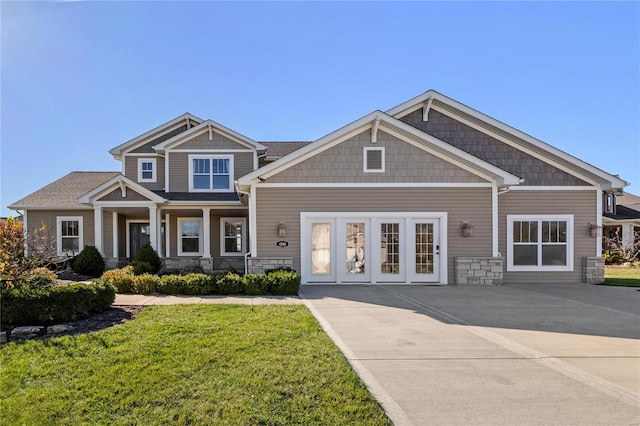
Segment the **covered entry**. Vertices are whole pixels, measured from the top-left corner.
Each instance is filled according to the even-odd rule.
[[[326,213],[301,213],[301,262],[303,283],[446,283],[446,241],[446,213]]]

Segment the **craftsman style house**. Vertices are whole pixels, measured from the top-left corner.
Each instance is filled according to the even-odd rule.
[[[123,164],[120,172],[73,172],[8,206],[22,213],[27,229],[32,230],[43,222],[56,232],[59,253],[77,252],[87,245],[96,245],[112,268],[126,263],[144,243],[150,242],[164,260],[165,270],[200,268],[209,271],[231,268],[249,272],[288,266],[300,272],[304,283],[373,283],[498,284],[505,282],[590,282],[602,279],[601,247],[603,206],[608,194],[621,191],[628,183],[435,91],[429,91],[385,112],[375,111],[313,142],[257,142],[216,122],[184,114],[112,149],[110,153]]]

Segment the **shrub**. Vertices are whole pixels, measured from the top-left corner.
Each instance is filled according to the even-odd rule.
[[[152,269],[147,272],[157,274],[160,270],[162,263],[160,258],[156,251],[153,249],[150,243],[145,243],[139,250],[132,261],[137,262],[145,262],[149,264]]]
[[[246,274],[243,278],[243,290],[245,294],[250,295],[263,295],[267,293],[269,289],[269,282],[265,274]]]
[[[22,278],[24,285],[35,287],[50,287],[56,282],[57,278],[56,274],[48,269],[44,267],[39,267],[31,270],[24,274]]]
[[[288,270],[275,270],[267,275],[267,279],[269,284],[269,292],[275,295],[297,295],[300,285],[300,276],[297,272]]]
[[[243,286],[243,281],[241,276],[235,273],[227,273],[221,277],[217,281],[217,289],[219,294],[237,294],[241,293]]]
[[[5,289],[0,292],[1,315],[0,320],[4,323],[19,325],[30,324],[28,325],[40,324],[44,325],[56,322],[72,320],[87,316],[94,312],[101,312],[107,310],[115,299],[115,289],[105,281],[96,281],[90,284],[84,283],[73,284],[68,286],[45,288],[41,288],[25,286],[20,288],[10,289]]]
[[[107,271],[102,275],[101,279],[111,285],[116,289],[118,293],[132,293],[133,289],[133,276],[134,278],[133,269],[129,265],[121,269],[116,269]]]
[[[169,275],[165,275],[161,277],[157,289],[158,292],[165,294],[169,294],[173,295],[178,294],[184,294],[186,284],[185,283],[186,281],[184,276],[176,274],[171,274]]]
[[[153,275],[146,273],[134,276],[133,279],[133,289],[135,293],[142,294],[150,294],[155,293],[157,289],[160,282],[160,278],[156,275]]]
[[[143,261],[137,261],[135,260],[128,264],[132,269],[134,275],[139,275],[147,273],[155,273],[152,266],[149,262]]]
[[[205,274],[195,273],[191,273],[184,276],[185,283],[184,288],[184,294],[189,295],[205,295],[216,294],[216,281],[215,277]]]
[[[105,262],[103,257],[95,246],[86,246],[78,255],[75,259],[73,264],[73,268],[76,273],[93,277],[99,277],[105,272]]]

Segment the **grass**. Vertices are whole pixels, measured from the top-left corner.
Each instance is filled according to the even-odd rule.
[[[9,343],[0,349],[0,424],[98,424],[143,425],[179,424],[264,425],[310,424],[391,425],[381,408],[306,308],[301,306],[177,305],[146,307],[135,320],[100,332],[20,343]]]
[[[613,286],[640,287],[640,267],[630,267],[626,268],[620,267],[605,267],[605,280],[604,285]]]

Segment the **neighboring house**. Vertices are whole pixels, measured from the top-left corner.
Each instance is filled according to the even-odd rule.
[[[603,234],[605,237],[605,249],[608,240],[630,247],[640,239],[640,197],[632,194],[618,194],[610,192],[604,194],[604,201]]]
[[[564,282],[597,281],[602,279],[601,242],[603,199],[629,184],[618,178],[435,91],[429,91],[386,112],[375,111],[313,142],[257,142],[217,123],[185,114],[109,151],[122,165],[122,172],[74,172],[8,206],[22,211],[29,230],[44,222],[57,231],[59,252],[77,252],[86,245],[96,245],[111,267],[124,264],[148,240],[164,259],[165,269],[181,269],[197,266],[209,271],[231,267],[252,272],[288,265],[301,273],[303,283],[380,283],[497,284],[504,282]]]

